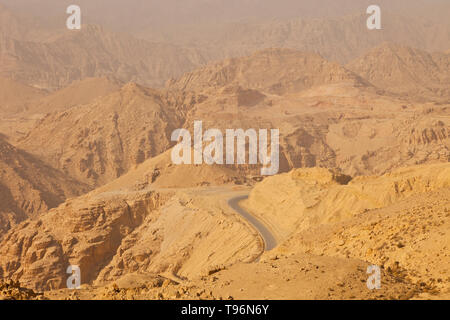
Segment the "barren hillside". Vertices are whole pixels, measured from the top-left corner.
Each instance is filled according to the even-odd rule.
[[[230,59],[220,63],[210,65],[185,75],[178,80],[169,82],[169,88],[174,89],[192,91],[200,91],[205,89],[236,85],[241,86],[246,89],[254,89],[280,95],[287,93],[298,92],[314,86],[344,82],[351,82],[357,85],[363,85],[365,81],[336,63],[329,62],[316,54],[308,53],[287,49],[267,49],[255,53],[247,57]]]
[[[431,54],[417,49],[390,44],[385,44],[380,47],[376,48],[349,64],[348,68],[374,85],[387,91],[397,93],[401,95],[408,95],[422,98],[433,97],[438,100],[447,102],[450,101],[450,55],[442,53]]]
[[[219,24],[217,23],[192,24],[180,27],[174,27],[161,34],[152,29],[141,31],[142,37],[154,41],[170,41],[184,47],[197,48],[208,61],[248,55],[256,51],[271,48],[285,48],[317,53],[329,60],[345,64],[350,62],[359,57],[369,50],[386,42],[390,42],[431,52],[448,50],[450,46],[449,38],[450,26],[444,17],[432,20],[416,15],[412,16],[401,12],[392,12],[383,8],[382,29],[373,31],[366,28],[366,21],[368,16],[364,14],[369,2],[366,7],[362,5],[360,9],[344,15],[331,17],[324,17],[320,14],[313,17],[306,17],[274,18],[258,20],[253,19]],[[448,4],[439,10],[448,11]]]
[[[28,106],[40,98],[44,97],[47,93],[45,91],[25,85],[9,79],[4,78],[0,78],[0,114],[3,114],[15,112],[22,110],[24,107]]]
[[[324,169],[300,169],[265,180],[252,190],[246,208],[268,225],[277,236],[280,246],[255,261],[263,249],[259,234],[226,205],[226,199],[247,193],[247,188],[235,189],[231,185],[218,188],[159,189],[149,181],[147,186],[135,185],[136,173],[132,173],[88,195],[69,201],[37,219],[13,228],[0,244],[1,257],[0,272],[4,278],[19,280],[26,287],[40,289],[58,289],[64,286],[65,269],[68,264],[78,264],[84,271],[83,290],[70,297],[134,299],[163,298],[249,298],[307,298],[377,298],[403,299],[446,296],[448,289],[441,275],[448,271],[448,257],[445,251],[447,197],[449,184],[447,164],[405,168],[380,177],[361,177],[350,182],[343,176]],[[370,291],[365,287],[366,269],[370,263],[382,266],[382,290]],[[441,266],[431,273],[427,271],[431,256],[441,259]],[[51,297],[58,298],[70,295],[67,290],[45,293]],[[151,161],[141,165],[141,173],[152,168]],[[403,226],[415,234],[406,233]]]
[[[279,128],[281,136],[280,172],[299,167],[323,166],[339,168],[349,175],[384,173],[398,166],[449,160],[449,124],[445,105],[433,108],[428,104],[407,102],[394,97],[380,95],[377,89],[360,77],[335,63],[328,62],[319,56],[285,49],[272,49],[258,52],[251,56],[210,65],[170,82],[166,90],[151,90],[130,83],[119,90],[92,102],[47,115],[18,143],[21,147],[77,179],[99,186],[120,176],[136,165],[169,149],[174,143],[170,141],[171,131],[182,127],[192,130],[193,121],[201,119],[206,129],[213,128],[224,130],[228,128]],[[90,83],[86,81],[63,90],[46,99],[67,101],[71,91],[89,98],[80,88]],[[243,175],[254,175],[257,171],[243,166]],[[106,92],[112,89],[107,82]],[[67,103],[82,102],[78,99]]]
[[[450,185],[450,29],[448,0],[380,0],[382,30],[367,30],[367,0],[173,0],[161,1],[81,0],[82,30],[65,29],[67,0],[0,0],[0,299],[450,299],[449,213]],[[68,266],[81,267],[81,290],[68,290]],[[368,267],[380,267],[381,289],[368,290]],[[172,155],[195,158],[200,146],[203,160],[178,165]],[[179,148],[174,133],[183,128],[183,142],[190,132],[191,147]],[[266,176],[262,170],[266,151],[271,159],[272,176]],[[201,124],[202,145],[196,144],[200,135],[194,126]],[[240,147],[245,147],[244,159],[240,158]]]
[[[153,281],[160,274],[175,277],[198,277],[221,265],[226,265],[241,261],[251,261],[258,255],[262,245],[254,230],[236,216],[226,203],[228,197],[245,192],[245,188],[237,191],[233,190],[233,172],[222,168],[205,166],[194,168],[188,166],[177,168],[169,165],[166,154],[145,162],[119,179],[76,199],[71,199],[57,208],[50,210],[33,220],[20,224],[8,233],[0,245],[0,274],[3,278],[18,280],[27,287],[41,290],[58,289],[64,286],[65,271],[69,263],[79,264],[83,271],[84,283],[101,285],[110,281],[136,277],[144,281]],[[228,184],[228,187],[202,187],[213,183]],[[182,176],[186,184],[182,186],[175,181]]]
[[[125,82],[133,81],[152,86],[161,86],[167,78],[180,76],[183,72],[191,70],[203,62],[202,57],[193,50],[185,50],[174,45],[159,43],[150,43],[143,40],[138,40],[129,35],[109,32],[98,26],[89,25],[78,31],[66,34],[53,41],[43,43],[20,41],[0,34],[0,75],[34,86],[53,90],[69,85],[74,81],[83,79],[87,77],[97,77],[112,76]]]
[[[77,196],[87,191],[88,187],[81,183],[69,178],[62,173],[52,168],[41,161],[23,151],[16,148],[4,141],[0,139],[0,187],[1,191],[0,212],[0,239],[3,235],[4,231],[30,217],[35,217],[64,202],[67,198]]]
[[[47,161],[55,167],[78,179],[86,182],[93,186],[97,186],[116,178],[125,173],[135,165],[168,149],[171,145],[170,136],[173,130],[181,125],[181,121],[176,111],[161,93],[129,83],[119,90],[88,104],[76,106],[67,110],[47,115],[20,143],[23,148]]]

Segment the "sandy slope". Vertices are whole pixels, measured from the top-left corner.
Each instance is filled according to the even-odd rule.
[[[347,65],[348,68],[361,76],[377,87],[402,95],[408,95],[418,97],[422,99],[426,97],[435,97],[436,100],[441,101],[448,102],[450,98],[450,91],[449,87],[450,79],[450,54],[438,53],[430,54],[424,51],[402,46],[391,44],[385,44],[374,49]]]
[[[63,202],[69,197],[74,197],[82,194],[88,191],[88,186],[68,177],[61,172],[51,167],[22,150],[18,149],[1,139],[0,140],[0,237],[1,239],[5,232],[13,226],[29,218],[36,217]]]

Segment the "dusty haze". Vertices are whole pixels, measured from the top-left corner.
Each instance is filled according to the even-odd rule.
[[[382,30],[368,30],[366,9],[373,1],[351,0],[215,0],[155,1],[81,0],[82,30],[66,30],[66,8],[72,0],[0,0],[0,299],[450,299],[449,213],[450,178],[450,3],[446,0],[381,0]],[[170,155],[176,143],[170,138],[175,129],[193,130],[194,121],[202,121],[205,129],[279,129],[279,173],[273,176],[260,176],[260,165],[219,164],[175,165]],[[81,290],[67,289],[67,266],[80,266]],[[366,267],[375,265],[381,269],[381,289],[368,289]]]

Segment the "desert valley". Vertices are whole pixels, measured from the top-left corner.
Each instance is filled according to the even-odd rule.
[[[45,19],[21,1],[0,0],[0,299],[368,299],[450,299],[450,23],[444,18],[450,11],[449,1],[418,1],[404,10],[407,1],[379,1],[386,9],[382,30],[367,30],[365,4],[349,0],[337,9],[330,0],[322,0],[329,8],[319,17],[315,5],[287,0],[280,1],[285,10],[273,10],[274,1],[260,0],[266,5],[253,12],[254,0],[243,1],[241,15],[232,20],[225,1],[213,0],[209,6],[190,0],[193,9],[149,5],[156,13],[151,20],[132,15],[127,25],[113,25],[121,8],[119,1],[112,1],[110,13],[100,15],[96,6],[80,0],[80,7],[88,10],[81,30],[65,30],[65,3],[41,1],[52,17]],[[175,163],[173,131],[184,127],[194,137],[194,126],[200,120],[204,129],[279,130],[279,159],[277,174],[263,175],[260,161],[251,162],[250,141],[245,143],[245,163]],[[368,268],[379,267],[381,284],[375,291],[368,288]],[[68,266],[78,266],[81,275],[79,289],[69,288]],[[292,10],[304,13],[301,17],[288,16]],[[201,19],[219,10],[216,18]]]

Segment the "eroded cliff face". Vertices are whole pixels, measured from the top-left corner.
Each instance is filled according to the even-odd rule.
[[[73,179],[68,177],[61,172],[49,166],[26,152],[17,148],[0,138],[0,240],[5,232],[15,225],[29,218],[34,218],[65,201],[66,198],[81,195],[89,190],[88,186]]]
[[[133,191],[129,188],[117,189],[115,182],[89,194],[89,198],[73,200],[41,217],[40,221],[24,223],[10,231],[0,245],[2,277],[20,280],[23,286],[44,290],[65,288],[65,266],[69,264],[81,265],[83,289],[74,295],[66,289],[44,293],[50,298],[127,299],[218,299],[236,298],[337,299],[400,299],[446,297],[448,290],[447,274],[450,266],[447,252],[449,215],[450,169],[448,163],[402,168],[382,176],[365,176],[352,179],[338,172],[320,168],[298,169],[266,179],[251,189],[247,187],[197,187],[180,190],[169,189]],[[250,192],[249,200],[240,204],[266,225],[276,238],[278,246],[271,251],[263,253],[263,244],[257,231],[227,205],[227,200]],[[382,273],[382,289],[373,291],[366,289],[367,268],[371,265],[380,266]],[[298,286],[305,289],[299,293]]]
[[[158,193],[152,192],[125,198],[112,197],[107,200],[91,199],[83,198],[84,201],[67,202],[61,206],[46,213],[38,219],[22,223],[6,234],[2,242],[1,272],[2,277],[16,279],[32,288],[46,289],[53,289],[65,286],[66,272],[69,265],[79,265],[83,273],[84,281],[89,282],[96,278],[100,270],[111,258],[121,243],[123,238],[143,223],[147,217],[155,214],[167,197]]]
[[[275,233],[280,240],[286,240],[292,233],[306,230],[318,225],[344,221],[366,210],[383,208],[411,196],[424,194],[445,188],[450,186],[450,168],[449,163],[432,165],[412,167],[399,169],[379,177],[374,176],[351,178],[332,170],[321,168],[297,169],[288,173],[268,178],[264,181],[256,185],[250,194],[246,207],[268,225]]]
[[[255,231],[227,209],[225,200],[218,201],[217,196],[208,195],[209,190],[184,192],[168,191],[137,191],[123,190],[93,194],[69,201],[43,215],[39,219],[22,223],[7,233],[1,244],[0,274],[2,278],[17,280],[26,287],[41,290],[65,288],[68,275],[66,271],[69,265],[80,266],[82,283],[100,285],[132,275],[146,275],[154,278],[163,273],[186,279],[199,276],[218,266],[231,264],[237,261],[250,261],[260,254],[262,245]]]

